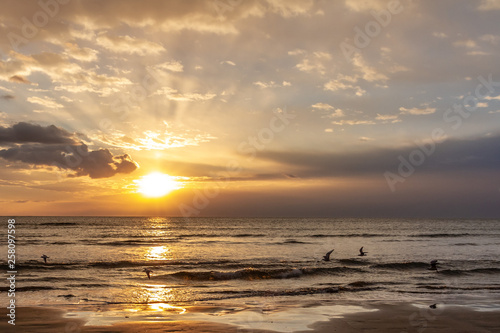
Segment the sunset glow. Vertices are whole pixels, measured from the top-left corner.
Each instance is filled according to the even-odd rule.
[[[0,33],[0,177],[3,181],[0,191],[7,215],[36,215],[225,216],[471,216],[493,217],[498,216],[499,180],[500,161],[496,158],[500,141],[500,67],[499,0],[479,0],[457,5],[452,0],[444,3],[403,0],[341,0],[337,1],[289,0],[132,1],[128,0],[16,1],[2,1]]]

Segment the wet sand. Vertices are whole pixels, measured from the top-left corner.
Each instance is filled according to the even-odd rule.
[[[161,316],[145,321],[135,321],[135,317],[127,318],[123,315],[123,321],[115,321],[110,325],[89,325],[89,320],[64,311],[60,309],[36,307],[16,309],[16,327],[7,323],[6,308],[1,311],[3,320],[0,324],[0,332],[63,332],[67,333],[88,332],[227,332],[249,332],[262,333],[267,332],[326,333],[337,332],[342,333],[361,332],[384,333],[418,332],[449,333],[469,332],[480,333],[500,331],[500,311],[478,311],[469,307],[449,305],[438,305],[437,309],[431,309],[426,305],[415,305],[404,303],[365,302],[362,312],[352,312],[352,304],[337,305],[333,307],[309,306],[301,308],[283,309],[269,313],[259,313],[246,310],[233,310],[223,311],[219,308],[201,307],[187,308],[187,314],[173,313],[166,317]],[[305,324],[303,328],[295,331],[293,324],[301,321]],[[106,311],[99,314],[101,319],[106,320]],[[351,309],[343,313],[342,307]],[[308,322],[323,317],[319,321]]]

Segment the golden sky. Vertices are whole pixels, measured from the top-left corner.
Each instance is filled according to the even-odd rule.
[[[416,216],[497,217],[500,192],[500,68],[498,64],[500,45],[500,0],[453,1],[369,0],[273,0],[141,1],[43,0],[39,1],[3,1],[0,16],[0,197],[4,215],[159,215],[182,216]]]

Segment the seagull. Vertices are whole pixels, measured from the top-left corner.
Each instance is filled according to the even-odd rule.
[[[143,271],[147,274],[148,278],[149,280],[150,278],[150,273],[153,272],[153,271],[147,268],[144,268]]]
[[[437,266],[438,260],[432,260],[430,263],[430,267],[427,269],[432,270],[438,271],[437,268]]]
[[[429,308],[434,309],[438,308],[437,307],[437,304],[433,304],[429,306]]]
[[[50,258],[46,255],[44,254],[40,257],[43,258],[45,263],[47,263],[47,258]]]
[[[330,261],[330,257],[331,253],[335,250],[333,248],[332,250],[326,253],[323,257],[323,261]]]
[[[366,254],[366,253],[368,253],[363,251],[363,247],[361,247],[359,251],[360,252],[358,256],[366,256]]]

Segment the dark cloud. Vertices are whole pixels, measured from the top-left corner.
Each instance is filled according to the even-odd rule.
[[[104,178],[113,176],[118,173],[129,173],[137,169],[138,165],[128,154],[115,156],[107,149],[101,149],[89,152],[88,146],[81,142],[77,141],[72,133],[52,125],[44,127],[37,125],[25,123],[19,123],[8,128],[0,126],[0,144],[12,147],[0,150],[0,157],[10,161],[18,161],[40,166],[56,166],[61,169],[72,170],[76,172],[70,177],[88,176],[92,178]]]
[[[10,100],[15,98],[15,96],[8,94],[6,95],[1,95],[0,98],[6,100]]]
[[[27,79],[24,77],[20,75],[14,75],[9,78],[9,81],[17,83],[30,84],[32,83]]]
[[[492,136],[466,140],[449,140],[439,143],[419,145],[397,149],[379,149],[363,152],[331,153],[285,152],[264,151],[259,153],[258,158],[277,162],[284,165],[284,167],[300,177],[316,178],[327,177],[359,176],[377,174],[381,175],[387,171],[397,173],[400,165],[408,163],[415,168],[416,172],[437,173],[465,170],[469,171],[500,170],[500,136]]]
[[[73,138],[73,134],[65,130],[52,125],[44,127],[34,124],[24,122],[20,122],[10,127],[0,127],[0,144],[13,143],[27,143],[58,144],[75,144],[78,142]]]

